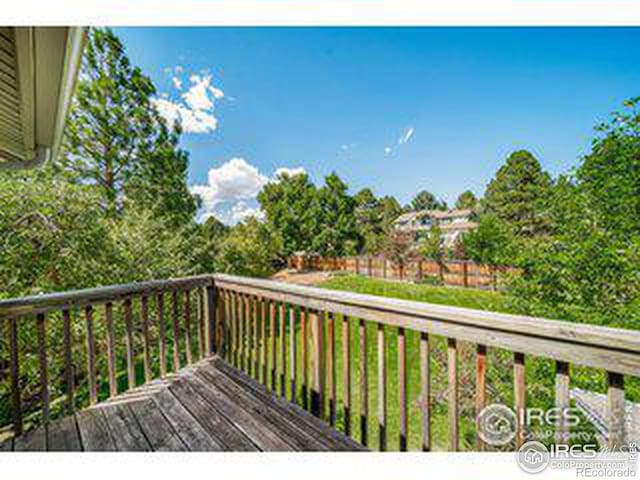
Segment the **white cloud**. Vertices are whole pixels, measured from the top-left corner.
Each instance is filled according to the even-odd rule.
[[[210,133],[216,130],[218,123],[214,113],[216,101],[224,98],[224,92],[212,84],[212,76],[208,74],[191,74],[189,78],[189,86],[186,92],[180,94],[180,99],[172,99],[166,93],[161,93],[159,98],[154,99],[154,103],[160,114],[172,125],[178,121],[185,133]],[[174,88],[179,91],[183,89],[184,83],[182,76],[184,69],[180,66],[164,70],[169,74]]]
[[[306,170],[302,166],[298,167],[292,167],[294,168],[283,167],[277,168],[272,179],[276,180],[283,175],[292,176],[306,173]]]
[[[389,146],[385,146],[384,148],[384,152],[386,156],[387,155],[391,154],[392,150],[393,149]]]
[[[414,127],[408,127],[404,132],[402,136],[398,139],[398,144],[400,145],[405,144],[411,139],[413,135],[415,130]]]

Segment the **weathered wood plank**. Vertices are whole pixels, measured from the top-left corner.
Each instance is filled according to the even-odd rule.
[[[275,392],[277,384],[277,362],[276,339],[276,306],[275,302],[269,302],[269,318],[270,324],[269,328],[270,344],[270,351],[271,373],[271,390]]]
[[[9,452],[13,451],[13,438],[10,438],[6,440],[1,442],[0,443],[0,452]]]
[[[262,451],[287,451],[293,449],[293,445],[289,443],[272,429],[266,421],[261,411],[259,415],[253,415],[242,407],[242,400],[238,397],[231,399],[216,385],[202,380],[202,376],[193,374],[182,376],[195,391],[214,408],[220,412],[232,425],[252,441]]]
[[[153,451],[169,451],[173,452],[188,451],[187,447],[171,425],[164,416],[156,403],[150,398],[144,398],[139,400],[128,402],[127,405],[135,417],[143,432]]]
[[[343,382],[343,409],[344,431],[345,435],[351,435],[351,365],[350,324],[349,317],[343,315],[342,322],[342,338],[343,368],[342,372]]]
[[[196,289],[197,295],[197,331],[198,355],[200,359],[204,358],[207,354],[205,331],[205,313],[206,309],[205,304],[204,293],[202,288]],[[224,300],[222,299],[221,290],[216,290],[217,301],[221,303],[222,316],[224,316]],[[224,332],[222,337],[224,340]]]
[[[193,364],[193,356],[191,346],[192,346],[191,323],[191,301],[190,290],[185,290],[184,295],[183,316],[185,328],[185,346],[187,366]]]
[[[420,393],[420,403],[422,415],[422,451],[431,451],[431,412],[430,389],[430,348],[429,337],[427,333],[421,332],[420,337]]]
[[[115,397],[118,393],[116,374],[115,343],[115,335],[113,319],[113,305],[110,301],[105,304],[105,318],[107,346],[107,357],[108,373],[109,393],[111,398]]]
[[[214,275],[216,282],[239,291],[264,296],[276,301],[283,301],[312,309],[325,310],[412,330],[441,335],[459,340],[483,344],[592,367],[610,369],[614,364],[618,373],[635,375],[640,368],[640,332],[537,318],[489,312],[345,292],[288,284],[279,282],[222,275]]]
[[[52,423],[48,428],[47,437],[47,446],[48,451],[69,452],[78,452],[83,450],[81,441],[76,423],[76,419],[74,415],[69,415]]]
[[[76,418],[82,445],[85,451],[118,451],[107,424],[107,420],[101,408],[92,408],[76,412]]]
[[[151,447],[140,428],[133,414],[126,404],[116,403],[99,407],[104,413],[111,436],[118,451],[151,451]]]
[[[211,436],[222,446],[224,450],[233,451],[256,451],[257,447],[241,432],[230,423],[208,402],[199,395],[189,383],[182,378],[176,378],[168,388],[177,398],[182,404],[207,432]]]
[[[63,321],[63,337],[64,358],[65,368],[65,388],[67,396],[67,413],[72,414],[75,410],[75,387],[73,367],[72,350],[71,322],[69,309],[65,309],[62,313]]]
[[[87,347],[87,355],[88,375],[89,393],[90,405],[96,404],[98,399],[97,392],[96,366],[95,353],[95,343],[93,319],[93,308],[90,304],[85,307]]]
[[[40,389],[40,393],[42,404],[42,414],[43,424],[48,425],[50,418],[50,404],[48,378],[48,365],[47,356],[46,333],[46,317],[44,313],[39,313],[36,318],[37,324],[38,352]]]
[[[397,348],[398,356],[398,390],[399,412],[399,451],[407,451],[408,427],[407,402],[407,383],[406,360],[406,338],[404,329],[401,326],[398,330],[398,344]]]
[[[10,363],[11,390],[12,408],[12,414],[14,434],[18,435],[22,434],[23,428],[21,397],[19,358],[17,323],[15,318],[11,318],[8,323],[9,333]]]
[[[516,434],[515,438],[516,442],[516,449],[520,448],[524,442],[525,438],[525,424],[524,419],[526,403],[525,367],[525,358],[524,354],[518,352],[514,352],[514,408],[516,415]]]
[[[324,418],[325,382],[325,376],[326,372],[325,365],[324,332],[324,327],[321,312],[313,311],[309,311],[309,320],[311,328],[312,346],[311,358],[312,362],[312,379],[310,397],[310,402],[311,412],[320,418]]]
[[[450,430],[450,451],[458,451],[458,378],[457,371],[457,343],[455,339],[449,338],[448,343],[448,407]]]
[[[627,418],[623,375],[611,372],[607,372],[608,386],[608,409],[607,413],[608,429],[608,445],[611,451],[618,451],[626,442],[626,432],[625,424]]]
[[[205,287],[206,298],[205,303],[206,319],[207,345],[207,353],[210,355],[216,353],[217,331],[217,310],[216,306],[218,302],[217,297],[217,293],[218,289],[212,284],[207,284]]]
[[[136,384],[135,369],[135,357],[134,344],[132,320],[132,302],[131,298],[127,298],[123,303],[123,314],[125,326],[125,340],[126,356],[127,368],[128,388],[131,389],[135,388]]]
[[[385,328],[383,324],[377,324],[377,349],[378,359],[377,363],[378,367],[378,410],[379,432],[379,451],[385,451],[387,444],[387,403],[386,380],[386,355]]]
[[[152,380],[151,359],[151,348],[149,326],[149,315],[148,296],[143,295],[140,300],[142,332],[143,334],[143,365],[145,382],[149,382]]]
[[[333,312],[327,312],[327,349],[326,364],[328,390],[329,422],[331,426],[334,426],[336,421],[336,364],[335,341],[335,321]]]
[[[322,420],[312,415],[296,405],[291,403],[271,392],[261,385],[252,381],[246,375],[230,366],[219,359],[213,359],[209,361],[214,368],[221,372],[244,389],[251,392],[262,401],[277,409],[282,414],[291,418],[293,423],[297,425],[306,432],[312,433],[314,437],[327,445],[331,451],[339,451],[343,450],[350,451],[360,451],[365,449],[351,439],[341,434],[332,428]]]
[[[198,368],[196,375],[209,385],[213,385],[231,400],[238,403],[240,408],[265,423],[267,428],[275,432],[290,445],[290,449],[305,451],[323,451],[330,450],[328,446],[312,432],[307,431],[293,415],[283,415],[277,405],[273,405],[270,401],[265,401],[248,389],[235,382],[224,373],[209,364]]]
[[[251,308],[253,327],[253,340],[254,378],[259,381],[261,372],[260,365],[260,353],[261,347],[260,326],[260,322],[258,308],[258,297],[252,297],[251,302]]]
[[[360,444],[367,446],[368,442],[368,389],[367,354],[367,348],[366,327],[365,320],[361,319],[359,321],[360,360],[360,434]]]
[[[28,452],[42,452],[47,451],[47,426],[42,426],[27,432],[18,437],[14,438],[14,451],[19,452],[25,451]]]
[[[477,345],[476,350],[476,378],[475,401],[475,409],[476,419],[478,420],[480,414],[486,405],[486,371],[487,367],[486,362],[486,346],[482,345]],[[484,443],[478,434],[480,426],[476,420],[476,449],[481,452],[485,447]]]
[[[260,304],[261,318],[261,351],[262,377],[262,382],[265,386],[268,385],[268,348],[267,325],[268,321],[267,314],[267,304],[264,299],[260,298],[259,300]]]
[[[178,435],[188,447],[191,451],[223,451],[222,445],[213,438],[178,400],[168,389],[163,389],[155,395],[153,398],[167,420],[172,426]]]
[[[555,402],[556,407],[560,413],[560,417],[556,426],[556,443],[561,444],[568,444],[570,429],[566,417],[570,403],[569,376],[569,364],[565,362],[556,362]]]

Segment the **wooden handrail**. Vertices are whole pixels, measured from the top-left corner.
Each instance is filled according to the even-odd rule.
[[[384,324],[493,346],[587,366],[612,370],[624,374],[637,375],[640,370],[640,332],[636,331],[509,314],[454,307],[289,284],[267,280],[218,274],[213,275],[216,287],[294,304],[321,311],[329,311]]]

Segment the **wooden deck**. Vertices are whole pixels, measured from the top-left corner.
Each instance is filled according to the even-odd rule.
[[[46,428],[42,427],[0,445],[0,451],[254,451],[350,451],[365,450],[360,445],[302,409],[272,394],[252,379],[230,366],[220,358],[214,357],[202,361],[165,379],[154,381],[100,404],[53,422]]]

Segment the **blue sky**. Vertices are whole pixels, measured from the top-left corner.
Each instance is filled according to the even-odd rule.
[[[316,183],[334,169],[355,191],[368,185],[377,195],[392,194],[405,204],[418,190],[427,189],[451,203],[466,188],[480,195],[509,152],[523,147],[532,151],[551,174],[566,172],[588,151],[594,127],[627,98],[640,95],[640,28],[117,28],[132,60],[153,78],[160,92],[159,107],[164,114],[187,125],[181,144],[191,155],[189,182],[206,197],[206,210],[231,223],[256,210],[255,193],[280,168],[303,167]]]

